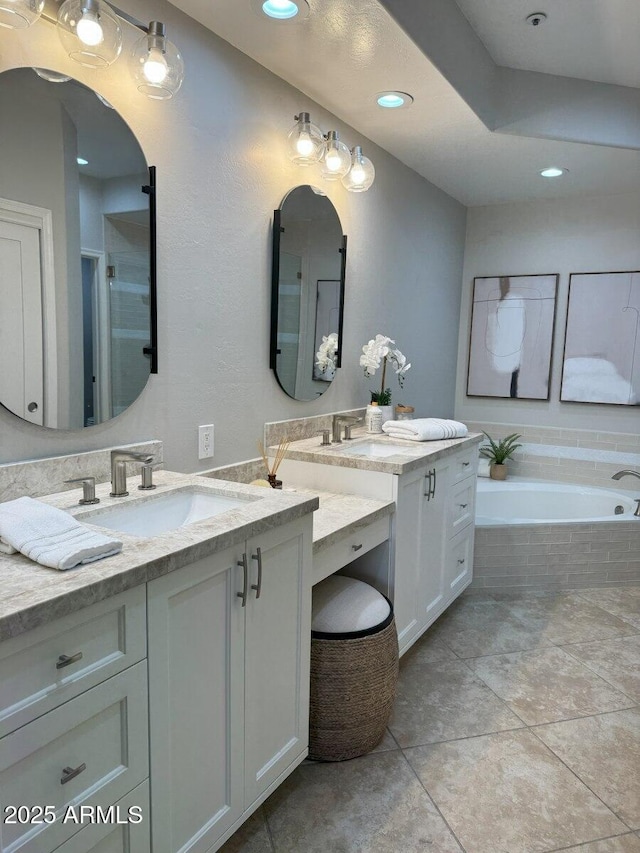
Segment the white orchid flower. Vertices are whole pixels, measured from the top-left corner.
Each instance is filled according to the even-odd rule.
[[[384,392],[386,366],[387,360],[392,363],[401,388],[403,387],[404,378],[406,373],[411,367],[403,353],[398,349],[394,348],[395,341],[387,336],[377,334],[375,338],[370,340],[362,348],[362,353],[360,357],[360,366],[364,369],[364,373],[367,378],[371,378],[382,364],[383,369],[381,392]]]

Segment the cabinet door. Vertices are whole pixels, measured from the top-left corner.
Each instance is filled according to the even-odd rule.
[[[446,577],[447,595],[450,602],[454,599],[471,583],[473,575],[473,560],[474,526],[472,523],[449,541],[448,546]]]
[[[244,609],[236,593],[242,590],[242,570],[237,566],[240,548],[213,555],[148,583],[148,635],[152,821],[152,847],[155,853],[205,853],[244,811],[243,773],[244,679]]]
[[[251,585],[246,612],[245,680],[245,794],[248,807],[308,748],[308,716],[310,666],[312,523],[311,515],[251,539],[247,544]]]
[[[421,629],[418,596],[423,573],[422,564],[421,530],[423,523],[423,505],[426,500],[428,487],[427,468],[422,468],[396,478],[396,510],[393,536],[395,547],[395,564],[391,589],[400,649],[401,653],[418,637]]]
[[[420,620],[424,628],[431,624],[442,611],[445,603],[446,544],[449,537],[446,528],[446,520],[449,486],[449,462],[445,459],[427,468],[427,496],[423,498],[420,531],[420,564],[421,572],[418,595],[420,610]]]

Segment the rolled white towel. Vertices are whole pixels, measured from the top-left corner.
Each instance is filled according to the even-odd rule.
[[[4,543],[18,550],[26,556],[42,565],[61,570],[65,570],[119,553],[122,549],[122,542],[90,529],[65,512],[28,497],[24,497],[0,504],[0,537]]]
[[[391,437],[400,438],[416,441],[426,441],[459,438],[468,436],[468,429],[463,423],[452,420],[433,418],[424,418],[422,419],[395,421],[388,421],[383,424],[383,431]]]

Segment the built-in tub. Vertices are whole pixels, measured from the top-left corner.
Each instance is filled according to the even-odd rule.
[[[507,481],[496,481],[486,478],[478,478],[476,513],[476,524],[480,526],[519,524],[560,524],[577,522],[624,521],[633,520],[636,503],[629,493],[595,487],[542,481],[529,481],[517,478]],[[616,507],[624,511],[616,513]]]
[[[633,516],[636,506],[635,493],[587,486],[512,478],[504,483],[479,477],[477,495],[474,576],[470,591],[515,592],[521,589],[555,590],[640,583],[640,519]],[[616,513],[616,507],[622,507],[623,512]]]

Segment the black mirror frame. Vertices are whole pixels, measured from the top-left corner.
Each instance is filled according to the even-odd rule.
[[[158,374],[158,350],[157,295],[157,264],[156,245],[157,241],[156,228],[156,166],[149,166],[149,184],[142,186],[142,191],[149,196],[149,297],[150,319],[150,343],[142,349],[144,354],[150,356],[150,374]]]
[[[279,300],[279,274],[280,236],[284,229],[281,224],[281,210],[277,208],[274,212],[273,225],[272,268],[271,284],[270,357],[269,366],[275,373],[278,384],[282,387],[276,371],[276,361],[278,353],[277,342],[277,335]],[[338,332],[338,346],[336,354],[336,368],[341,368],[341,362],[343,333],[347,247],[347,235],[343,234],[342,247],[338,250],[341,255],[340,308],[340,316]]]

